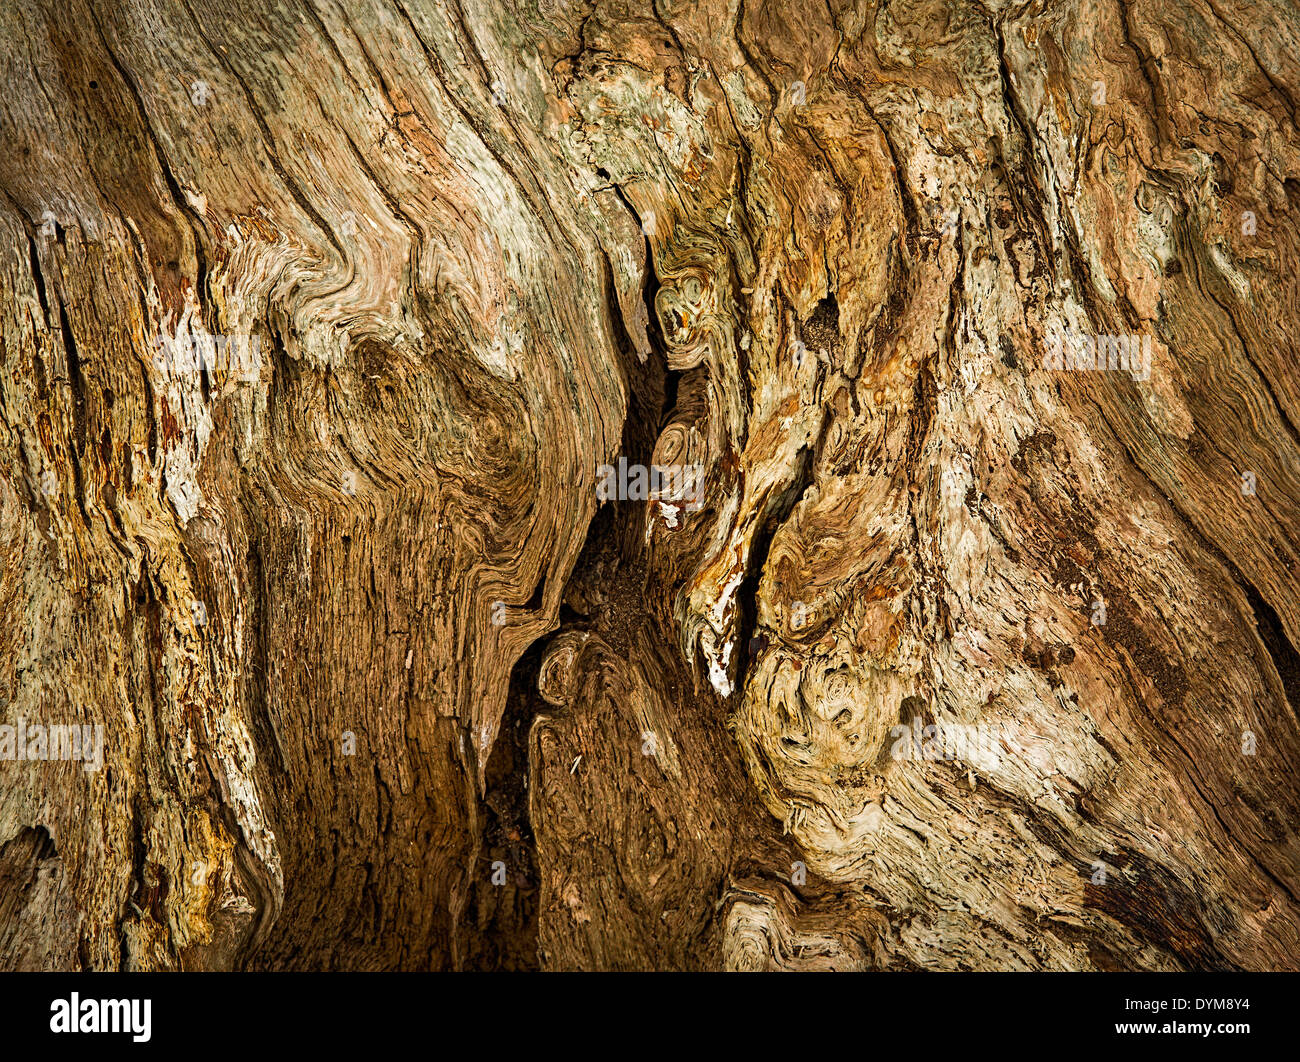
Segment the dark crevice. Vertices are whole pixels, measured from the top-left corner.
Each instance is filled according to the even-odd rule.
[[[748,569],[735,597],[738,605],[736,639],[737,668],[734,689],[743,691],[752,661],[759,656],[764,646],[755,639],[759,588],[775,534],[786,521],[813,482],[813,450],[806,445],[800,450],[798,471],[793,481],[769,507],[765,518],[753,536]]]
[[[80,358],[65,307],[61,301],[59,313],[60,328],[66,355],[70,384],[74,401],[74,436],[76,449],[79,454],[84,451],[86,443],[86,428],[85,417],[86,397],[85,384]]]
[[[529,809],[529,737],[535,717],[551,708],[538,693],[538,675],[546,653],[559,633],[573,629],[596,629],[613,644],[626,644],[625,622],[644,608],[645,576],[639,529],[645,520],[645,504],[614,502],[599,506],[590,524],[574,572],[604,571],[595,583],[572,579],[561,595],[558,629],[530,645],[513,667],[501,726],[486,763],[482,843],[478,858],[483,873],[476,875],[461,922],[468,927],[461,966],[466,968],[515,971],[540,969],[538,944],[540,884],[536,845]],[[622,317],[610,263],[602,262],[606,306],[629,399],[618,452],[631,462],[650,463],[661,421],[668,419],[676,402],[677,382],[682,373],[665,372],[663,357],[640,363]],[[539,613],[545,608],[546,580],[541,578],[525,608]],[[659,284],[648,256],[643,296],[651,306]],[[665,347],[656,316],[650,313],[649,332],[652,348],[661,353]],[[499,860],[506,865],[506,884],[492,884],[491,865]]]
[[[544,571],[540,576],[530,597],[523,607],[527,611],[536,613],[541,611],[544,603],[546,580]]]
[[[40,267],[38,253],[34,242],[29,235],[29,255],[31,272],[37,292],[38,298],[45,320],[49,320],[49,307],[43,275]]]
[[[529,810],[529,737],[535,716],[547,706],[538,693],[538,672],[550,639],[539,639],[528,648],[512,670],[505,711],[487,763],[483,810],[482,846],[478,858],[485,872],[476,875],[461,922],[468,927],[463,964],[464,968],[501,971],[539,970],[538,923],[540,884],[535,841]],[[493,884],[490,865],[498,861],[506,865],[506,884]]]
[[[80,358],[65,307],[60,301],[59,318],[68,369],[70,387],[73,395],[74,437],[74,447],[69,453],[74,475],[76,501],[86,527],[92,523],[85,507],[85,480],[80,456],[85,450],[87,438],[86,415],[86,389]]]
[[[1267,603],[1254,585],[1246,581],[1244,588],[1255,617],[1257,630],[1271,658],[1283,686],[1288,704],[1293,714],[1300,720],[1300,655],[1287,637],[1277,612]]]

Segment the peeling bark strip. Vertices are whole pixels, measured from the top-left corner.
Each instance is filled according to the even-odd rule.
[[[95,734],[102,767],[0,756],[0,967],[27,969],[1294,969],[1300,961],[1300,351],[1300,12],[1273,0],[621,4],[406,0],[15,0],[0,7],[0,725],[39,721]]]

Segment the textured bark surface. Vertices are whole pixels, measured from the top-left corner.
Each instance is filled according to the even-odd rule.
[[[716,2],[523,0],[12,0],[0,9],[0,724],[102,726],[102,766],[0,754],[0,969],[1282,969],[1300,963],[1300,432],[1300,128],[1300,12],[1287,0]],[[704,468],[702,506],[603,498],[599,469],[629,463]],[[1050,359],[1062,336],[1140,336],[1152,351],[1149,372],[1064,370]],[[233,335],[260,354],[249,372],[218,355],[200,371],[159,362],[168,345]]]

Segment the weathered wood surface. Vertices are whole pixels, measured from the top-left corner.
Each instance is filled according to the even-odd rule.
[[[0,968],[1278,969],[1300,962],[1300,532],[1300,226],[1300,11],[1285,1],[654,3],[385,0],[15,0],[0,7],[0,724],[102,726],[103,764],[0,759]],[[597,497],[599,466],[627,462],[705,468],[700,508]],[[1051,369],[1048,352],[1063,335],[1147,337],[1150,373]],[[255,337],[252,366],[219,355],[205,372],[160,363],[158,338]],[[900,758],[911,722],[993,738],[950,759]]]

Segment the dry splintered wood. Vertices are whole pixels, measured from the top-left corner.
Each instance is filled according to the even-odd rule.
[[[1300,11],[1288,0],[734,0],[10,0],[0,17],[0,969],[1276,970],[1300,966],[1300,372]]]

